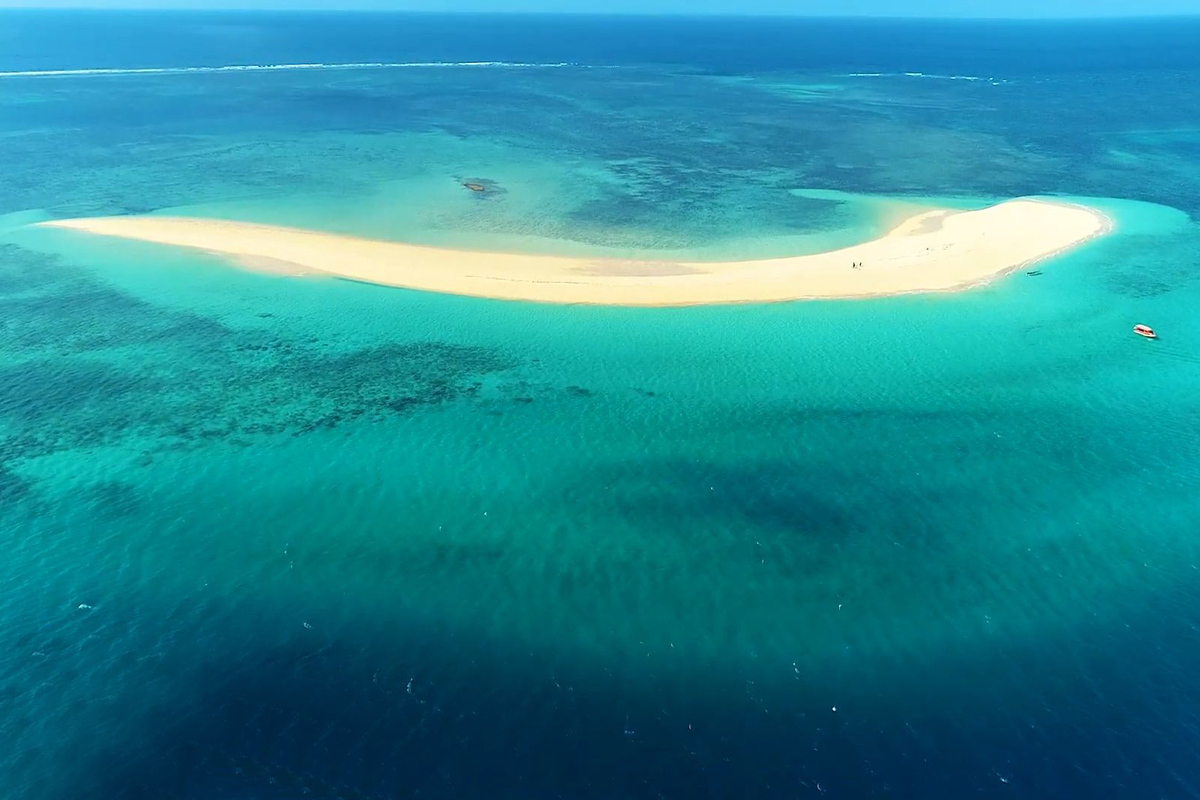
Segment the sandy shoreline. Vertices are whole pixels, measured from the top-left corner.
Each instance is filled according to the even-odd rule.
[[[370,283],[451,294],[537,302],[648,306],[762,302],[822,298],[842,298],[955,290],[973,286],[1065,251],[1111,230],[1111,221],[1098,211],[1074,204],[1021,198],[971,212],[935,210],[912,216],[879,239],[826,253],[754,261],[706,262],[588,258],[463,251],[389,242],[297,229],[211,219],[147,216],[46,221],[42,226],[195,249],[222,256],[246,267],[276,273],[318,273]]]

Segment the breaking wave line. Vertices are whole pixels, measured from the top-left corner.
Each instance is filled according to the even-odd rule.
[[[547,63],[492,61],[454,62],[384,62],[281,64],[169,67],[123,68],[97,68],[11,71],[0,71],[0,78],[27,77],[76,77],[138,75],[163,75],[306,70],[353,70],[419,68],[499,68],[517,69],[590,68],[587,66],[567,62]]]
[[[850,73],[843,77],[860,78],[901,77],[974,82],[986,82],[996,85],[1007,83],[1007,80],[969,75],[944,75],[919,72],[888,73],[870,72],[861,72],[859,73]]]

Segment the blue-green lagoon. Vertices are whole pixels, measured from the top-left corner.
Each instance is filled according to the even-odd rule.
[[[1200,59],[1184,44],[1196,23],[947,25],[922,23],[632,21],[285,15],[112,15],[94,44],[84,29],[99,17],[2,12],[0,23],[0,519],[0,735],[0,794],[6,798],[1194,797],[1199,790],[1200,349],[1200,167]],[[874,237],[912,206],[973,207],[1027,193],[1067,197],[1111,215],[1114,234],[972,292],[845,301],[664,309],[553,306],[453,297],[326,279],[253,274],[201,254],[28,227],[37,220],[122,213],[178,213],[274,223],[451,247],[573,254],[743,258],[818,251]],[[480,178],[497,188],[477,197],[460,184]],[[1132,336],[1137,322],[1154,325],[1158,342]],[[1124,67],[1099,59],[1120,46]]]

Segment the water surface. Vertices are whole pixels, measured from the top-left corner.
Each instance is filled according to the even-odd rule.
[[[1200,65],[1197,22],[1020,24],[4,12],[0,18],[0,530],[6,555],[0,582],[0,793],[9,798],[576,797],[1187,797],[1197,795],[1198,607],[1200,252]],[[451,246],[545,252],[743,258],[820,250],[871,237],[917,206],[971,207],[1033,193],[1094,204],[1116,219],[1117,234],[973,293],[855,301],[680,309],[551,308],[247,273],[200,255],[26,227],[41,218],[130,213],[196,213]],[[1160,330],[1154,344],[1129,333],[1137,321]],[[482,196],[459,184],[487,180]]]

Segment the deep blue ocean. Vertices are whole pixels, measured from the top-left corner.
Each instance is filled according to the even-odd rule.
[[[1200,18],[1090,22],[1010,22],[0,10],[0,800],[511,798],[1200,798]],[[981,288],[947,295],[675,309],[539,306],[249,272],[201,254],[29,227],[48,218],[163,212],[281,224],[468,249],[734,259],[815,251],[874,237],[914,208],[970,208],[1026,194],[1060,197],[1098,207],[1116,223],[1112,235]],[[1139,321],[1160,331],[1157,343],[1131,335]]]

